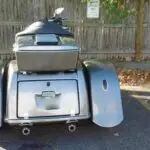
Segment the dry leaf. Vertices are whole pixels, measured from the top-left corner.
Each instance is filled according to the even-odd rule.
[[[119,68],[117,72],[118,73],[118,77],[120,82],[120,86],[121,85],[136,86],[141,85],[148,82],[149,81],[150,83],[150,72],[142,71],[144,70],[134,69],[121,69]]]

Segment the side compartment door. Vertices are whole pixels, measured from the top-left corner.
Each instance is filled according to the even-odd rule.
[[[101,62],[91,61],[85,61],[84,64],[86,68],[87,74],[87,78],[89,81],[89,89],[88,89],[90,93],[91,99],[92,117],[92,121],[96,124],[103,127],[113,127],[119,125],[123,120],[123,115],[122,102],[121,97],[120,88],[116,72],[115,73],[115,69],[112,64],[108,65],[99,63]]]

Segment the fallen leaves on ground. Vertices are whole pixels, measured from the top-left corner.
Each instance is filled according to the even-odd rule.
[[[119,69],[118,67],[117,72],[121,87],[122,86],[126,86],[124,85],[129,86],[137,86],[142,85],[149,82],[150,84],[150,72],[142,70],[136,69]]]

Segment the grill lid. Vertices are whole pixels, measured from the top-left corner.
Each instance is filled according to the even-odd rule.
[[[54,34],[62,36],[69,36],[73,37],[73,34],[70,32],[62,28],[63,27],[52,20],[51,21],[49,20],[43,20],[45,21],[41,21],[35,22],[27,27],[25,30],[16,34],[16,37],[21,36],[28,35],[43,34]]]

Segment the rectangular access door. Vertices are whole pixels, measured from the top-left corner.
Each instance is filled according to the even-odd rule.
[[[50,116],[69,115],[73,112],[76,114],[80,113],[79,112],[79,101],[78,96],[77,81],[75,80],[57,80],[53,81],[30,81],[24,82],[22,81],[18,83],[18,116],[21,117],[27,117],[25,116],[31,117]]]

